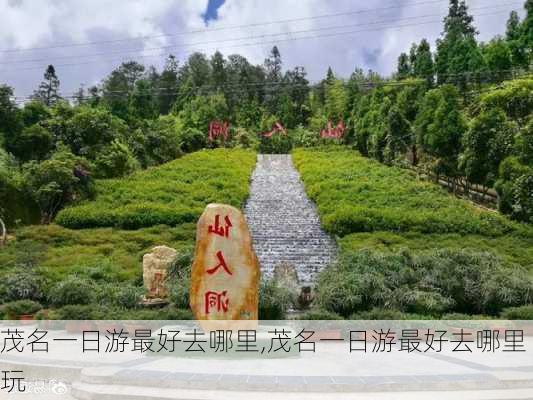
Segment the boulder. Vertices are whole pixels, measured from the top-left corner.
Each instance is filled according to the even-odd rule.
[[[258,294],[260,274],[259,263],[252,245],[252,239],[245,219],[241,211],[232,206],[220,204],[209,204],[204,211],[197,224],[196,245],[191,277],[190,300],[191,308],[197,320],[258,320]]]
[[[166,299],[168,295],[166,284],[169,269],[173,264],[177,256],[177,252],[176,250],[166,246],[157,246],[152,249],[152,252],[144,255],[143,258],[143,281],[146,292],[145,299]]]

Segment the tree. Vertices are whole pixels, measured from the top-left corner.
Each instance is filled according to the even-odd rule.
[[[506,25],[506,32],[505,39],[509,48],[511,54],[511,58],[513,67],[527,67],[527,58],[525,46],[522,42],[522,25],[518,14],[516,11],[512,11]]]
[[[416,55],[414,63],[412,66],[413,74],[415,77],[425,79],[429,85],[433,85],[434,72],[434,68],[433,56],[431,52],[431,48],[429,43],[426,39],[422,39],[416,50]]]
[[[12,98],[13,96],[13,89],[5,85],[0,85],[0,148],[7,145],[11,142],[13,138],[17,136],[22,127],[20,112]]]
[[[53,157],[40,163],[32,161],[24,166],[23,175],[26,188],[32,199],[38,204],[41,215],[41,221],[44,225],[50,223],[60,209],[70,202],[86,197],[90,192],[90,182],[86,167],[82,161],[67,150],[63,148],[52,156]]]
[[[212,57],[210,63],[211,63],[212,79],[213,86],[215,90],[220,90],[225,86],[227,78],[226,73],[226,62],[222,54],[217,50]]]
[[[512,76],[512,55],[508,43],[499,37],[493,39],[486,45],[482,49],[483,55],[492,81],[500,82]]]
[[[198,96],[185,105],[184,109],[179,113],[179,117],[182,121],[185,128],[193,128],[203,133],[204,137],[206,137],[208,131],[209,123],[214,120],[227,120],[229,116],[229,111],[224,96],[221,94],[214,94],[216,95],[202,96]]]
[[[83,86],[83,84],[76,92],[74,95],[74,100],[76,105],[82,105],[85,101],[86,99],[85,94],[85,90]]]
[[[521,30],[521,37],[520,41],[524,49],[525,55],[524,66],[527,67],[533,62],[533,0],[526,0],[525,7],[526,11],[526,15],[522,23]]]
[[[483,69],[483,58],[479,50],[475,37],[477,32],[473,24],[473,17],[468,14],[468,9],[464,0],[450,0],[449,12],[444,21],[444,31],[441,38],[437,40],[436,69],[439,83],[452,83],[458,85],[463,92],[464,92],[468,83],[476,78]]]
[[[55,69],[53,65],[49,65],[46,70],[44,74],[44,80],[39,86],[38,90],[35,91],[32,97],[37,100],[40,101],[47,106],[51,106],[57,102],[61,98],[59,94],[59,90],[60,82],[56,74]]]
[[[497,178],[500,164],[505,158],[511,154],[514,138],[517,131],[516,124],[508,120],[503,110],[497,108],[493,108],[483,112],[471,121],[469,127],[462,140],[464,150],[461,156],[461,168],[470,182],[491,186]]]
[[[458,159],[461,148],[461,139],[466,129],[466,123],[460,110],[459,101],[459,92],[453,85],[444,85],[439,88],[431,90],[426,93],[421,105],[420,111],[415,122],[415,131],[417,135],[417,141],[424,152],[435,159],[434,171],[438,174],[445,174],[453,177],[458,175]]]
[[[325,93],[325,111],[327,119],[336,122],[345,119],[345,115],[347,112],[347,104],[348,98],[346,90],[342,81],[338,79],[334,79],[331,84],[326,84]]]
[[[120,119],[111,114],[108,110],[100,108],[81,107],[76,109],[74,115],[65,122],[64,128],[59,139],[68,146],[75,155],[84,157],[90,160],[95,160],[100,153],[116,139],[126,139],[127,125]]]
[[[138,162],[127,145],[118,139],[114,139],[109,146],[104,147],[101,152],[97,154],[94,163],[94,174],[95,178],[107,178],[122,177],[127,175],[134,171],[138,168]]]
[[[158,113],[157,100],[153,90],[154,88],[148,79],[140,79],[135,82],[135,87],[131,94],[129,105],[131,115],[137,118],[144,119],[151,119],[156,118]]]
[[[174,55],[169,55],[165,63],[165,66],[161,74],[159,81],[158,103],[159,105],[159,114],[165,115],[170,112],[176,100],[178,91],[178,62]]]
[[[397,73],[398,79],[402,80],[408,78],[411,74],[411,66],[409,62],[409,58],[407,54],[405,53],[401,53],[398,59]]]
[[[401,153],[405,153],[410,146],[412,130],[411,125],[404,115],[401,109],[397,105],[393,105],[389,111],[387,118],[387,125],[386,129],[387,133],[386,142],[387,142],[384,157],[386,162],[390,163],[396,159],[397,155]]]
[[[54,139],[52,135],[49,131],[39,124],[36,124],[26,127],[12,140],[9,147],[9,151],[13,153],[17,158],[23,162],[34,160],[41,161],[50,153],[54,146]]]
[[[109,76],[103,81],[102,88],[102,100],[106,107],[115,115],[125,120],[128,119],[130,110],[129,105],[130,96],[135,87],[135,83],[143,76],[145,70],[144,66],[134,61],[130,61],[121,64],[117,69],[113,70]]]
[[[268,111],[272,114],[276,114],[278,105],[279,91],[281,87],[282,71],[282,64],[281,55],[276,45],[271,50],[269,57],[265,59],[264,63],[265,71],[265,104]]]

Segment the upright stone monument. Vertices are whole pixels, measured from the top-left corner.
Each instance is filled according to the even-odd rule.
[[[229,205],[217,204],[209,204],[204,211],[197,224],[196,246],[191,278],[190,299],[191,308],[197,320],[258,320],[258,295],[260,272],[258,260],[253,249],[251,236],[245,219],[241,211]]]
[[[166,283],[168,275],[168,270],[176,258],[177,254],[176,250],[166,246],[155,246],[150,253],[143,255],[143,280],[145,288],[145,302],[161,302],[166,301],[168,294]]]

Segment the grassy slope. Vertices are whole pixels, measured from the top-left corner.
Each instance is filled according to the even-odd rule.
[[[467,202],[453,197],[432,183],[418,181],[410,172],[397,168],[387,167],[375,161],[362,157],[355,152],[345,148],[328,147],[310,150],[296,150],[293,156],[309,195],[316,202],[325,230],[339,237],[340,248],[346,251],[367,248],[375,248],[386,251],[407,248],[415,250],[425,250],[435,248],[468,248],[484,251],[491,251],[501,256],[505,261],[518,263],[533,271],[533,228],[513,222],[496,213],[480,210]]]
[[[206,204],[216,201],[241,206],[248,195],[249,179],[255,164],[255,154],[249,151],[220,149],[194,153],[164,165],[139,172],[125,179],[97,182],[98,195],[95,201],[69,209],[68,213],[75,213],[79,221],[95,221],[94,216],[114,214],[118,215],[134,201],[142,201],[144,205],[142,212],[165,209],[170,215],[171,226],[160,224],[161,220],[155,219],[151,220],[130,214],[132,221],[152,222],[151,226],[128,230],[114,226],[83,229],[71,229],[55,224],[47,226],[30,226],[18,229],[16,233],[17,240],[11,243],[0,252],[0,273],[4,274],[20,264],[36,264],[47,277],[58,279],[70,273],[90,274],[93,269],[103,269],[116,280],[140,280],[142,276],[141,265],[142,255],[155,245],[168,245],[179,250],[194,245],[195,222],[176,223],[172,216],[187,213],[197,218]]]
[[[255,164],[255,157],[253,153],[243,150],[235,150],[217,149],[197,152],[161,166],[136,173],[126,178],[103,181],[97,185],[97,199],[75,207],[68,208],[60,212],[56,220],[58,224],[69,228],[118,227],[133,229],[163,224],[173,226],[196,221],[207,203],[222,202],[239,207],[248,194],[249,178],[252,169]]]

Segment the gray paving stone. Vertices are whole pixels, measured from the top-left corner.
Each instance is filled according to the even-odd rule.
[[[257,165],[252,177],[250,196],[244,209],[246,218],[252,234],[255,250],[261,265],[262,274],[267,277],[271,277],[275,267],[282,263],[290,263],[296,268],[301,285],[312,285],[318,273],[333,262],[336,258],[337,250],[334,240],[321,229],[320,222],[315,206],[306,195],[305,191],[298,172],[294,167],[290,155],[258,155]]]

